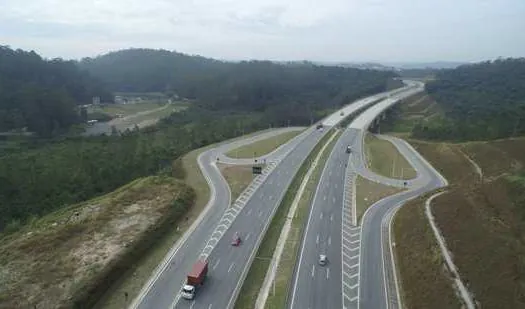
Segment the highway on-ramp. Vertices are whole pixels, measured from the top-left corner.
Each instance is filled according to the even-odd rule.
[[[211,188],[211,200],[199,219],[173,248],[130,308],[207,308],[228,308],[232,307],[266,229],[289,185],[301,164],[331,125],[335,125],[344,118],[339,111],[322,121],[328,128],[324,130],[316,130],[313,126],[275,152],[281,156],[275,161],[270,163],[267,172],[256,179],[239,199],[230,206],[229,190],[215,164],[217,158],[225,160],[220,154],[226,150],[216,148],[205,153],[199,157],[199,164]],[[179,292],[192,265],[199,257],[207,258],[210,266],[206,285],[199,291],[195,300],[189,301],[179,298]],[[372,96],[353,103],[345,108],[346,113],[365,107],[378,99],[399,91],[395,90]],[[239,247],[232,247],[230,244],[233,232],[240,232],[244,243]]]
[[[359,241],[360,230],[354,223],[352,211],[352,201],[347,182],[354,177],[348,177],[347,173],[356,173],[352,161],[348,167],[350,157],[355,157],[364,163],[364,158],[360,154],[362,142],[363,130],[353,128],[352,124],[360,124],[362,117],[358,116],[339,138],[330,155],[323,170],[311,207],[298,258],[298,262],[295,269],[292,288],[289,293],[288,308],[306,309],[323,308],[357,308],[358,301],[359,273]],[[406,88],[367,109],[363,114],[371,115],[369,111],[381,111],[398,101],[415,93],[420,89],[412,87]],[[327,255],[328,259],[327,265],[321,267],[318,262],[321,254]],[[361,168],[366,174],[381,180],[385,178],[367,171],[366,168]],[[347,146],[351,146],[352,154],[345,153]],[[367,126],[367,121],[362,124]]]

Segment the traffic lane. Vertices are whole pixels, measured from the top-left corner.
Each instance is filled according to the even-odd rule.
[[[408,200],[440,187],[441,183],[439,179],[433,177],[424,187],[399,193],[376,203],[368,211],[369,213],[364,218],[362,226],[363,228],[361,237],[362,247],[362,255],[360,267],[360,304],[361,308],[379,309],[383,308],[387,308],[387,288],[384,276],[384,261],[383,248],[381,244],[381,223],[386,213],[398,205],[402,205]]]
[[[215,201],[213,205],[203,218],[201,222],[180,246],[176,253],[170,260],[166,268],[154,282],[139,304],[137,308],[168,308],[172,303],[174,297],[185,282],[187,273],[197,259],[200,253],[203,249],[209,237],[209,231],[214,228],[216,224],[230,204],[229,187],[217,170],[208,161],[214,154],[212,150],[208,153],[203,156],[203,166],[206,170],[215,186]]]
[[[310,208],[309,221],[303,243],[300,265],[297,272],[297,280],[292,295],[294,308],[331,308],[335,304],[337,308],[341,306],[341,285],[340,278],[341,270],[340,255],[342,206],[344,186],[344,174],[341,162],[349,159],[344,146],[348,141],[340,137],[331,152],[318,184],[313,203]],[[328,264],[323,267],[318,265],[319,254],[326,254],[329,260]],[[309,280],[315,281],[313,286]],[[309,299],[310,303],[304,302]]]
[[[309,208],[308,222],[306,228],[299,255],[299,262],[295,277],[290,306],[292,308],[305,308],[315,302],[315,293],[313,284],[316,271],[315,269],[317,265],[319,256],[319,237],[318,233],[322,211],[321,207],[315,207],[328,199],[329,193],[331,188],[326,180],[328,173],[326,173],[326,167],[324,167],[319,184],[317,186],[313,201]]]
[[[285,190],[288,186],[299,167],[311,150],[324,134],[324,133],[312,134],[311,138],[300,144],[299,147],[283,160],[279,167],[282,172],[277,171],[273,172],[269,175],[267,180],[257,191],[243,208],[239,215],[246,213],[250,218],[238,219],[234,220],[229,230],[234,231],[244,231],[249,230],[261,237],[263,228],[268,221],[271,213],[277,206],[277,201],[285,194]],[[237,248],[237,252],[232,258],[239,267],[234,267],[228,272],[221,268],[209,273],[214,279],[207,283],[206,288],[201,290],[199,297],[193,304],[193,308],[209,308],[209,305],[216,306],[220,308],[226,308],[232,297],[233,293],[245,267],[250,254],[254,251],[257,238],[254,237],[243,243],[242,247]],[[231,249],[231,240],[223,236],[219,241],[211,253],[209,260],[215,260],[221,256],[227,250]],[[179,301],[176,308],[187,308],[190,304]],[[213,284],[213,282],[220,282],[222,285]],[[270,201],[263,200],[266,195]],[[273,205],[268,207],[268,203]]]

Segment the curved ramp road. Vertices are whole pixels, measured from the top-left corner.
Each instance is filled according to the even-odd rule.
[[[288,307],[297,309],[332,308],[384,308],[379,304],[386,303],[385,285],[369,278],[379,278],[395,289],[395,282],[392,277],[385,277],[381,271],[383,264],[383,253],[389,258],[388,251],[383,252],[382,241],[386,241],[386,248],[389,249],[389,242],[381,237],[381,228],[384,216],[393,214],[394,207],[442,183],[440,179],[436,178],[431,167],[407,144],[397,139],[392,139],[396,146],[407,158],[418,172],[417,178],[409,181],[408,186],[413,189],[383,200],[381,204],[377,203],[366,215],[362,228],[353,224],[355,214],[353,208],[355,194],[352,190],[353,181],[357,173],[374,181],[401,187],[405,186],[403,181],[388,178],[375,174],[366,168],[363,152],[363,138],[367,128],[380,113],[400,100],[422,90],[420,83],[410,83],[408,87],[371,107],[357,117],[340,137],[327,162],[320,179],[310,212],[297,265],[295,271],[293,285],[289,295]],[[326,266],[319,266],[318,261],[320,254],[326,254],[329,262]],[[353,151],[350,155],[344,151],[349,144]],[[369,303],[369,296],[377,301]],[[389,223],[390,217],[386,217],[385,222]],[[370,223],[370,218],[376,218]],[[380,220],[378,225],[374,220]],[[377,293],[378,288],[383,292]]]
[[[129,308],[170,308],[175,297],[178,293],[186,277],[188,271],[200,255],[217,224],[231,203],[231,195],[229,187],[216,165],[216,158],[226,151],[262,139],[277,135],[296,128],[286,128],[263,133],[246,139],[225,144],[203,152],[198,158],[198,164],[210,187],[210,200],[199,217],[178,242],[173,247],[132,304]],[[289,151],[295,144],[286,144],[281,147],[282,151]],[[276,155],[283,155],[275,152],[266,156],[270,160],[277,159]],[[305,137],[301,133],[292,141]],[[229,160],[236,163],[235,159]]]
[[[219,147],[203,153],[199,158],[199,164],[212,190],[212,196],[205,210],[183,238],[176,244],[130,308],[207,308],[228,308],[232,307],[265,231],[287,188],[301,164],[328,129],[318,131],[312,127],[264,158],[276,158],[272,165],[280,164],[271,172],[254,181],[255,185],[244,198],[242,197],[230,208],[229,189],[215,164],[217,157],[229,163],[236,160],[220,156],[225,150],[233,147]],[[206,285],[200,290],[194,302],[180,299],[179,292],[192,265],[200,256],[207,257],[210,263],[209,273]],[[390,91],[354,102],[347,111],[348,113],[366,106],[379,98],[386,97],[400,90]],[[242,246],[233,248],[229,243],[235,231],[239,232],[243,239]],[[339,120],[335,115],[340,115],[339,111],[328,118],[330,124],[337,124]],[[249,139],[242,144],[252,143],[254,139]]]

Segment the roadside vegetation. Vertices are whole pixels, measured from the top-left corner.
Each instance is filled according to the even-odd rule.
[[[356,198],[357,222],[359,222],[361,218],[368,208],[376,202],[386,197],[405,190],[403,189],[389,186],[369,180],[365,178],[358,175],[356,178]]]
[[[410,164],[391,142],[379,138],[369,133],[365,137],[365,150],[367,165],[370,169],[372,171],[380,175],[392,178],[401,179],[411,179],[417,176],[416,172]]]
[[[435,199],[431,206],[437,224],[443,235],[461,276],[473,294],[475,300],[482,306],[488,308],[519,308],[525,306],[525,264],[521,256],[525,255],[523,232],[525,225],[525,214],[521,206],[525,200],[524,165],[525,138],[517,138],[487,142],[472,142],[461,144],[431,143],[412,140],[411,144],[435,167],[445,176],[451,184],[446,193]],[[440,252],[436,250],[437,244],[428,237],[422,237],[420,231],[430,231],[428,221],[420,214],[414,213],[414,208],[419,207],[417,213],[423,213],[424,201],[420,200],[416,206],[412,201],[407,208],[402,208],[396,217],[396,237],[398,258],[400,265],[411,265],[401,268],[402,283],[406,304],[414,304],[413,308],[428,307],[448,293],[429,281],[425,283],[420,279],[435,277],[437,264],[443,269]],[[483,177],[481,181],[475,166],[468,160],[467,155],[481,168]],[[440,271],[442,277],[448,279],[447,271]],[[436,278],[436,282],[442,279]]]
[[[226,153],[226,155],[232,158],[249,158],[261,156],[268,154],[298,135],[303,131],[298,129],[297,131],[285,132],[281,134],[274,136],[249,144],[233,149]]]
[[[156,238],[177,223],[193,204],[194,192],[183,183],[171,177],[161,176],[153,176],[139,179],[109,194],[52,213],[39,219],[35,219],[23,229],[3,239],[0,248],[2,283],[0,287],[0,308],[86,308],[92,306],[111,284],[119,279],[121,272],[125,272],[141,254],[155,244]]]
[[[260,290],[277,244],[283,226],[292,203],[299,188],[310,166],[317,155],[333,133],[328,132],[315,147],[305,160],[294,177],[284,197],[279,206],[262,241],[242,287],[241,291],[235,305],[235,309],[244,309],[253,308],[258,294]],[[293,271],[295,255],[293,249],[297,250],[298,242],[297,240],[294,248],[290,248],[288,241],[283,253],[285,254],[280,261],[288,263],[291,267],[290,271]],[[282,302],[286,297],[286,288],[283,289],[283,284],[287,285],[291,279],[291,272],[290,277],[279,274],[277,278],[276,289],[277,293],[277,284],[279,284],[279,298]],[[291,236],[300,237],[301,234],[298,228],[297,224],[292,223]],[[304,210],[299,210],[293,221],[299,220],[299,217],[305,215]],[[330,147],[326,148],[331,151]]]

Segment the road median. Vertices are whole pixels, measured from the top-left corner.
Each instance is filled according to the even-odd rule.
[[[301,235],[302,223],[307,215],[307,207],[315,189],[320,173],[339,132],[335,131],[330,135],[330,131],[316,146],[302,165],[293,180],[282,202],[258,251],[257,256],[252,264],[235,307],[239,309],[251,308],[263,308],[261,304],[263,296],[258,296],[264,281],[273,283],[273,292],[268,298],[268,302],[277,303],[284,305],[286,301],[286,288],[289,284],[292,276],[295,257]],[[283,245],[281,249],[284,254],[280,259],[280,263],[275,263],[273,256],[279,243]],[[287,221],[291,220],[287,241],[282,240],[283,236],[283,229]],[[276,279],[270,280],[268,271],[272,265],[277,265]],[[294,217],[290,211],[292,207],[297,207],[298,212]],[[296,193],[305,190],[307,194]],[[259,299],[257,307],[255,298]],[[266,293],[268,293],[268,287],[266,283]],[[321,159],[321,153],[325,155]],[[311,179],[309,175],[315,175]]]

